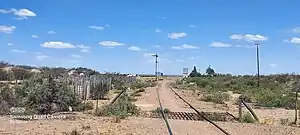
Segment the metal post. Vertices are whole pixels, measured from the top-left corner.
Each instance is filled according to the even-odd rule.
[[[260,72],[259,59],[259,44],[258,43],[254,44],[256,45],[256,53],[257,67],[257,86],[259,89],[260,85]]]
[[[151,55],[155,57],[155,72],[156,80],[158,83],[158,73],[157,75],[158,69],[158,55],[157,54],[153,55]]]

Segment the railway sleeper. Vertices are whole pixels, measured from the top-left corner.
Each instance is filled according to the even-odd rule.
[[[170,112],[165,114],[167,118],[167,119],[184,120],[201,121],[205,120],[202,117],[196,113],[186,112]],[[223,112],[200,112],[209,119],[213,121],[235,121],[235,120],[232,116],[227,113]],[[162,117],[161,113],[157,112],[153,112],[148,115],[145,117],[156,118],[160,118]]]

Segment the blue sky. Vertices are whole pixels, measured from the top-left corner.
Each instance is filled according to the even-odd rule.
[[[154,59],[150,54],[159,53],[159,70],[165,74],[181,74],[184,67],[191,69],[195,65],[203,73],[210,64],[217,72],[239,74],[251,74],[256,72],[256,63],[254,43],[260,43],[261,74],[276,73],[300,73],[300,26],[299,9],[300,1],[294,0],[286,1],[262,0],[228,0],[224,1],[216,0],[205,1],[199,0],[191,0],[187,1],[179,0],[151,0],[146,1],[136,0],[112,0],[108,1],[100,0],[77,1],[71,0],[5,0],[0,3],[0,59],[11,63],[41,66],[50,66],[73,67],[79,66],[91,68],[100,71],[135,73],[154,73]]]

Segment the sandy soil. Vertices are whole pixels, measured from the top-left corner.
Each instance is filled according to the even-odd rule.
[[[35,134],[44,135],[59,135],[65,132],[70,132],[75,129],[86,135],[167,135],[168,133],[162,120],[160,119],[141,118],[133,117],[127,118],[118,122],[114,118],[110,118],[92,117],[86,116],[85,118],[81,118],[76,120],[48,120],[30,121],[26,123],[20,124],[11,124],[7,118],[0,117],[0,134],[21,135],[37,135]],[[281,126],[273,126],[250,124],[231,123],[217,122],[217,124],[221,126],[226,130],[233,135],[241,135],[239,134],[248,135],[299,135],[300,129],[291,127]],[[171,128],[172,128],[174,135],[221,135],[223,134],[210,124],[206,122],[200,121],[169,120]]]
[[[243,123],[221,122],[215,122],[222,127],[227,131],[232,134],[259,135],[273,135],[300,134],[300,128],[291,127],[279,125],[272,125],[250,124]],[[168,120],[172,129],[175,134],[190,134],[188,135],[198,134],[209,135],[222,134],[219,130],[207,122],[203,121],[194,121],[172,120]],[[198,98],[198,94],[192,91],[188,91],[176,90],[181,96],[194,106],[200,111],[207,111],[214,112],[212,111],[225,112],[227,111],[237,116],[238,109],[237,106],[230,102],[225,105],[215,104],[207,102],[200,101]],[[172,111],[184,111],[189,112],[194,110],[189,109],[188,106],[171,91],[168,86],[169,81],[164,81],[160,84],[159,91],[160,98],[164,107],[169,109]],[[156,90],[156,88],[148,88],[143,96],[142,100],[138,100],[136,103],[141,106],[142,110],[148,110],[155,109],[158,105]],[[279,112],[277,111],[281,109],[272,110],[268,110],[260,109],[260,111],[255,110],[256,112],[261,119],[264,116],[280,116],[283,118],[289,117],[289,116],[285,109],[284,111]],[[276,113],[276,115],[273,114]]]
[[[164,108],[168,108],[170,111],[179,112],[179,111],[181,112],[185,111],[186,112],[191,112],[194,110],[190,110],[192,109],[186,107],[185,103],[178,99],[171,90],[169,90],[167,81],[162,81],[164,82],[160,82],[159,87],[158,89],[161,101],[162,104]],[[158,98],[156,90],[158,88],[154,87],[150,87],[152,88],[147,88],[144,94],[142,94],[142,98],[141,98],[137,101],[134,103],[138,106],[143,110],[146,111],[150,111],[156,109],[158,106],[159,108],[158,99],[157,101]]]
[[[200,100],[198,91],[188,90],[181,90],[175,89],[177,93],[179,93],[185,99],[195,107],[200,110],[205,111],[214,111],[223,112],[227,111],[236,116],[238,116],[238,105],[234,105],[235,99],[239,96],[235,94],[231,94],[233,98],[230,101],[223,105],[221,104],[216,104],[209,102],[205,102]],[[289,119],[290,122],[294,120],[294,110],[288,110],[280,108],[268,109],[269,108],[259,109],[255,109],[252,105],[252,108],[257,115],[260,119],[266,119],[268,120],[268,124],[275,124],[280,125],[280,119]],[[243,112],[247,112],[247,111],[246,107],[245,109],[244,107]]]
[[[130,117],[119,121],[115,118],[101,117],[94,117],[86,114],[78,113],[74,120],[43,120],[14,123],[18,121],[11,121],[11,119],[7,117],[0,117],[0,134],[23,135],[33,135],[37,134],[44,135],[59,135],[63,132],[69,132],[75,129],[86,135],[167,135],[168,133],[165,124],[162,119],[157,119],[138,117]],[[270,125],[250,124],[226,122],[215,122],[222,127],[232,135],[300,135],[300,128],[277,125]],[[206,121],[201,121],[169,120],[170,125],[174,134],[175,135],[223,135],[220,131]],[[163,81],[159,90],[160,97],[164,106],[172,111],[190,111],[190,109],[186,108],[183,102],[178,99],[170,90],[167,86],[168,81]],[[144,110],[152,110],[158,107],[156,89],[154,88],[147,88],[146,90],[138,100],[136,104]],[[196,100],[193,103],[200,108],[205,108],[208,110],[212,110],[215,108],[206,103],[201,104]],[[191,96],[183,95],[190,100],[194,100]]]

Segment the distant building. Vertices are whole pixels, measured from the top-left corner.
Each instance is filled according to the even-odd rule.
[[[136,74],[128,74],[127,77],[136,77],[138,75]]]
[[[188,77],[189,73],[188,72],[188,68],[183,68],[183,77]]]
[[[31,72],[37,73],[41,73],[41,71],[37,69],[31,69]]]

